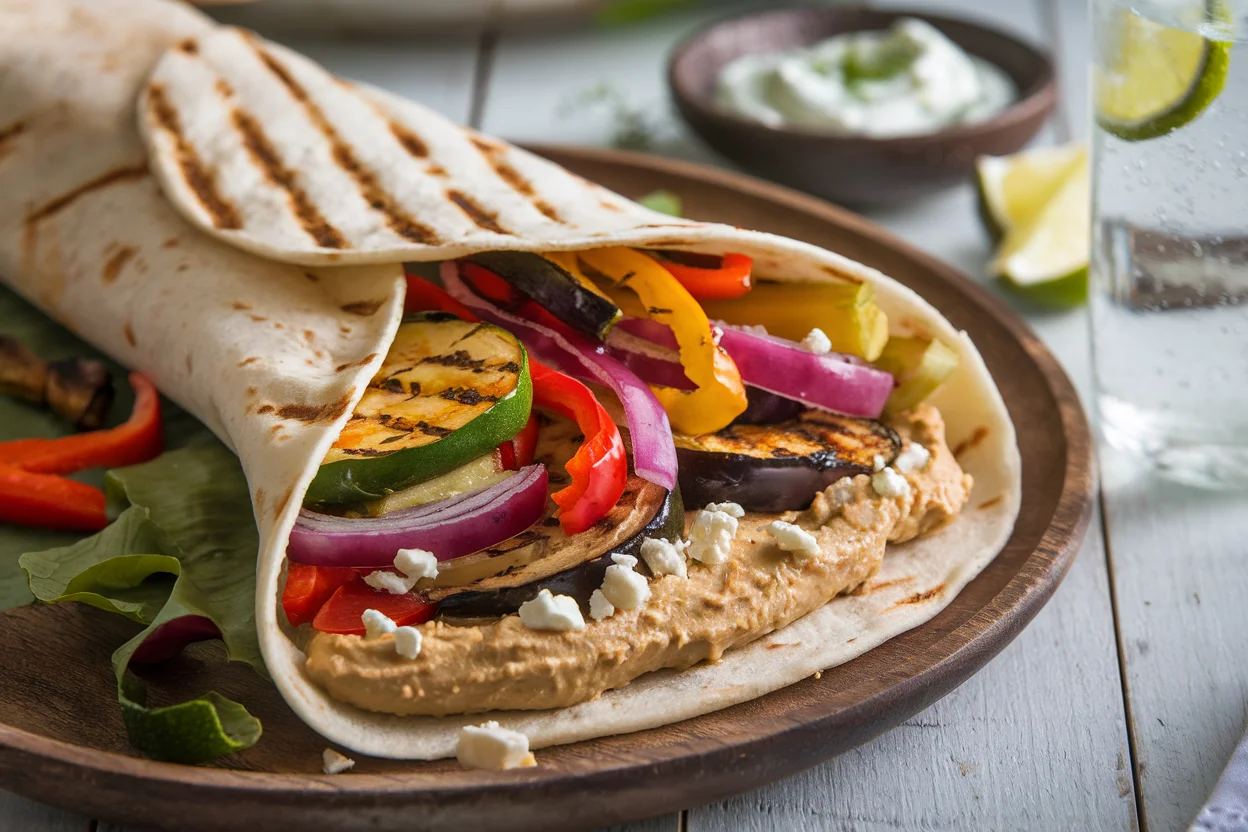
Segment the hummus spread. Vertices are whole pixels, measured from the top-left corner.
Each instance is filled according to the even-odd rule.
[[[710,566],[690,560],[687,577],[661,575],[650,580],[651,596],[646,605],[586,624],[579,632],[532,631],[515,615],[483,625],[458,626],[435,620],[422,625],[423,648],[414,661],[397,655],[389,635],[374,639],[318,632],[308,643],[306,673],[335,698],[368,710],[407,715],[443,715],[503,709],[547,709],[573,705],[625,685],[642,674],[665,668],[682,669],[709,660],[785,626],[867,581],[880,567],[887,543],[902,543],[953,521],[970,495],[971,477],[962,471],[945,442],[943,422],[937,410],[925,404],[892,425],[907,443],[919,443],[932,453],[929,465],[903,475],[910,486],[895,497],[880,497],[866,474],[838,481],[818,495],[808,510],[780,515],[747,513],[741,520],[729,560]],[[783,551],[763,528],[776,519],[798,524],[818,539],[819,553],[803,560]]]

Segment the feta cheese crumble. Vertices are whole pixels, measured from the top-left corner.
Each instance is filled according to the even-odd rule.
[[[419,656],[421,650],[423,638],[421,633],[417,628],[409,626],[403,626],[395,629],[393,634],[395,650],[402,657],[414,660]]]
[[[815,354],[826,354],[832,352],[832,343],[826,334],[820,328],[812,328],[800,343],[801,347],[808,352]]]
[[[796,524],[780,521],[774,521],[763,528],[776,540],[777,545],[783,550],[792,553],[796,559],[800,562],[820,554],[820,548],[816,537]]]
[[[696,513],[689,535],[688,554],[694,559],[707,564],[716,564],[725,562],[729,557],[733,539],[737,533],[738,525],[737,519],[725,511],[704,509]]]
[[[920,444],[912,442],[907,444],[903,451],[898,455],[894,462],[894,467],[902,474],[925,470],[931,459],[931,453],[927,448]]]
[[[888,498],[902,497],[909,493],[909,484],[906,479],[893,468],[885,468],[872,475],[871,484],[876,493],[880,496]]]
[[[589,602],[591,618],[597,621],[607,618],[613,615],[615,611],[615,607],[606,598],[601,589],[597,589],[591,594]]]
[[[550,590],[544,588],[532,599],[521,604],[518,611],[521,621],[531,630],[560,632],[585,629],[585,623],[578,605],[572,597],[565,595],[553,595]]]
[[[365,576],[364,580],[367,585],[380,591],[385,591],[391,594],[400,595],[408,593],[414,587],[416,580],[390,571],[378,570]]]
[[[465,726],[460,730],[456,753],[459,763],[466,768],[501,770],[536,766],[536,759],[530,751],[528,738],[522,733],[501,727],[497,721],[489,721],[477,726]]]
[[[873,471],[877,472],[884,469],[886,466],[885,458],[881,455],[877,454],[873,458]]]
[[[394,621],[375,609],[368,609],[361,616],[366,631],[365,638],[370,639],[379,638],[383,635],[395,632],[397,626]]]
[[[332,775],[344,773],[354,767],[355,761],[331,748],[326,748],[323,752],[323,772],[328,775]]]
[[[607,602],[619,609],[632,610],[641,606],[650,598],[650,590],[648,582],[645,577],[633,570],[638,562],[634,556],[616,554],[612,556],[614,564],[606,569],[601,589],[602,594]]]
[[[742,518],[745,514],[743,507],[736,503],[730,502],[723,503],[710,503],[704,508],[709,511],[721,511],[737,519]]]
[[[395,556],[394,566],[399,572],[415,581],[425,578],[434,579],[438,574],[438,562],[433,553],[420,549],[399,549]]]
[[[687,567],[685,555],[679,547],[670,541],[659,538],[648,538],[642,541],[640,549],[641,557],[655,576],[669,574],[687,578]]]

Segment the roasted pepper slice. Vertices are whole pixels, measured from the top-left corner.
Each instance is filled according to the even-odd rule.
[[[581,260],[616,286],[625,286],[639,296],[648,318],[668,325],[676,335],[681,363],[689,380],[698,386],[696,390],[689,391],[666,387],[655,387],[655,394],[667,412],[673,428],[679,432],[693,435],[712,433],[725,427],[746,409],[748,403],[745,390],[735,363],[713,340],[707,315],[689,292],[655,259],[624,246],[578,252]]]
[[[135,401],[131,416],[126,422],[114,428],[87,432],[55,439],[23,439],[0,443],[0,465],[14,466],[29,472],[47,474],[66,474],[90,468],[111,468],[132,465],[153,459],[163,451],[163,428],[160,416],[159,394],[154,385],[142,374],[131,373],[128,379],[135,392]]]
[[[720,258],[712,255],[690,254],[683,252],[659,252],[661,265],[698,301],[734,299],[747,294],[751,288],[752,258],[743,254],[729,253]]]
[[[400,626],[414,626],[430,620],[436,612],[438,606],[415,593],[398,595],[374,589],[366,584],[362,577],[357,577],[337,588],[315,615],[312,621],[313,628],[322,632],[356,635],[365,635],[365,629],[362,619],[363,613],[369,609],[376,609]]]
[[[762,325],[772,335],[800,342],[814,328],[820,328],[831,341],[833,351],[856,355],[873,362],[880,354],[888,338],[888,318],[875,301],[873,288],[869,283],[831,282],[780,282],[762,279],[755,281],[748,295],[735,299],[706,301],[704,307],[707,315],[714,319],[740,325]]]
[[[479,318],[466,306],[454,298],[442,288],[415,274],[406,273],[407,289],[405,299],[405,314],[428,311],[439,311],[453,314],[467,322],[479,322]]]
[[[0,522],[34,527],[93,532],[103,529],[108,523],[105,511],[106,499],[104,493],[98,488],[60,476],[28,472],[15,467],[0,466]]]
[[[356,569],[348,567],[323,567],[291,562],[288,567],[287,577],[282,596],[282,604],[287,617],[292,626],[299,626],[312,621],[331,596],[342,586],[357,577]]]
[[[577,452],[564,466],[572,480],[571,484],[550,496],[560,508],[559,520],[564,533],[574,535],[587,529],[604,516],[616,505],[624,491],[627,475],[627,459],[621,435],[608,413],[585,384],[531,360],[531,371],[534,393],[534,407],[553,411],[576,421],[585,438]]]

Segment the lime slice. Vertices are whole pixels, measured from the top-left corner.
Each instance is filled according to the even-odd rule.
[[[1052,196],[1030,220],[1008,232],[993,264],[994,270],[1010,284],[1031,299],[1048,305],[1069,306],[1079,304],[1086,298],[1090,227],[1090,193],[1087,157],[1082,154],[1075,162]]]
[[[1196,3],[1191,6],[1193,24],[1181,29],[1150,20],[1116,5],[1105,24],[1107,44],[1093,72],[1093,94],[1097,122],[1103,129],[1124,140],[1139,141],[1162,136],[1196,119],[1220,93],[1227,79],[1231,43],[1221,40],[1213,40],[1190,29],[1211,24],[1222,29],[1229,17],[1224,5]]]
[[[993,242],[997,243],[1013,228],[1028,223],[1054,195],[1073,167],[1082,159],[1086,159],[1086,147],[1080,142],[1060,146],[1039,148],[1004,157],[981,156],[976,163],[976,186],[980,219]]]

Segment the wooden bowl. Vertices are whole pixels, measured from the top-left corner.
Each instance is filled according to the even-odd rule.
[[[754,173],[837,202],[860,205],[895,203],[918,197],[965,180],[979,155],[1004,155],[1018,151],[1036,134],[1056,104],[1057,91],[1052,59],[1028,44],[1003,32],[955,19],[908,10],[875,11],[858,8],[786,9],[746,15],[715,23],[688,38],[673,50],[667,79],[679,111],[695,132],[715,150]],[[916,17],[934,26],[964,50],[999,67],[1012,79],[1020,95],[1016,102],[991,119],[918,135],[885,139],[835,134],[791,127],[771,127],[722,110],[714,104],[714,90],[721,68],[739,56],[808,46],[841,33],[885,29],[902,17]]]

